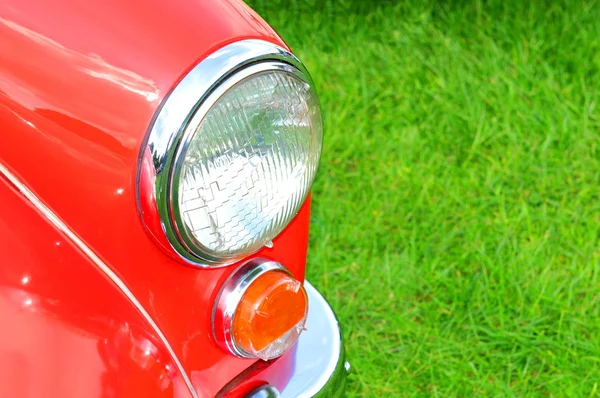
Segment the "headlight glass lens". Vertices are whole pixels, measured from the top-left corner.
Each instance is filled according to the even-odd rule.
[[[313,88],[301,75],[292,71],[278,69],[258,72],[243,79],[223,93],[210,108],[194,129],[175,176],[177,208],[176,215],[187,241],[204,253],[215,258],[237,258],[257,250],[278,235],[297,213],[308,193],[318,165],[322,142],[322,122],[319,104]]]

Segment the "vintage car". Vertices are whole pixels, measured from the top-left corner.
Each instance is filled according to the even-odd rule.
[[[279,36],[243,2],[236,0],[101,0],[3,0],[0,5],[0,320],[0,397],[302,397],[343,395],[348,368],[336,319],[328,303],[305,278],[311,191],[323,144],[321,111],[310,76]]]

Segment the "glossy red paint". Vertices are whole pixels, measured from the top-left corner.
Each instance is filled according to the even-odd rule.
[[[0,397],[69,397],[100,396],[189,397],[190,393],[169,354],[149,324],[131,304],[126,296],[75,247],[30,205],[4,178],[0,178],[0,256],[2,263],[0,270],[0,377]]]
[[[261,361],[256,362],[231,381],[217,394],[217,398],[243,398],[253,391],[264,385],[270,385],[276,387],[279,391],[283,391],[289,379],[280,376],[283,374],[292,374],[294,367],[295,346],[292,349],[279,358],[275,360],[267,362]]]
[[[179,79],[200,60],[222,46],[241,39],[256,38],[284,45],[275,32],[241,1],[216,1],[162,0],[134,1],[106,0],[94,6],[83,0],[4,0],[0,5],[0,121],[2,129],[0,161],[30,189],[121,278],[150,314],[169,341],[199,396],[213,396],[229,381],[253,363],[224,353],[212,340],[210,317],[214,299],[220,286],[234,267],[206,270],[185,266],[164,254],[145,231],[136,209],[135,181],[141,144],[154,114],[162,101]],[[308,199],[298,216],[274,242],[274,247],[256,254],[282,263],[303,281],[308,237],[309,205]],[[42,284],[58,283],[65,276],[52,270],[59,258],[48,255],[46,270],[37,277]],[[0,233],[0,242],[7,242],[11,233],[9,224]],[[80,286],[84,291],[95,289],[98,282],[90,280]],[[45,361],[55,360],[57,352],[41,352]],[[62,396],[59,390],[47,390],[43,395]],[[0,358],[3,367],[11,359]]]

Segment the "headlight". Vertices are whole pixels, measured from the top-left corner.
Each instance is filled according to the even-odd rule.
[[[202,265],[217,265],[230,263],[263,247],[282,231],[298,212],[310,189],[319,161],[322,139],[322,123],[320,109],[309,75],[293,55],[281,48],[268,43],[248,40],[226,46],[197,65],[182,81],[169,96],[152,127],[144,155],[140,176],[139,201],[144,221],[152,234],[191,263]]]
[[[281,232],[297,212],[307,195],[318,164],[322,136],[320,111],[314,91],[300,71],[286,64],[269,62],[244,69],[225,81],[202,105],[186,128],[185,141],[180,147],[176,156],[172,192],[174,218],[181,236],[189,248],[200,250],[199,254],[221,259],[235,258],[257,250]]]

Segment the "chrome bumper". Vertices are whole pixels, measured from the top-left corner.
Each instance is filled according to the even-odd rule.
[[[333,397],[344,397],[346,379],[350,366],[345,360],[342,338],[337,320],[333,311],[325,299],[307,280],[305,286],[309,300],[309,312],[305,326],[306,330],[300,335],[296,349],[293,372],[286,386],[279,391],[275,387],[266,385],[250,393],[246,398],[271,398],[275,397],[286,398]]]

